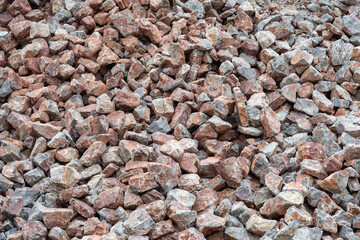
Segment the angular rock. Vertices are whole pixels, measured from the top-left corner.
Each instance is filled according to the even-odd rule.
[[[42,214],[42,218],[46,227],[49,229],[51,229],[55,227],[58,227],[64,229],[66,228],[73,217],[73,210],[69,209],[61,208],[47,208]]]
[[[139,209],[132,212],[127,220],[123,223],[126,234],[127,232],[129,235],[133,235],[140,236],[145,235],[151,231],[151,230],[155,229],[156,225],[155,223],[147,212],[143,209]]]
[[[277,221],[273,220],[269,220],[262,218],[255,214],[253,215],[252,215],[246,223],[246,230],[247,230],[259,236],[263,236],[267,231],[273,228],[277,225]]]
[[[201,215],[197,218],[196,225],[200,232],[201,232],[206,236],[214,232],[223,230],[223,229],[225,225],[225,219],[214,215],[206,214],[202,214],[204,215]]]
[[[353,48],[352,44],[346,43],[343,40],[339,39],[339,40],[332,42],[330,46],[329,53],[329,57],[333,65],[336,66],[344,64],[345,62],[350,60]]]
[[[80,159],[79,160],[82,165],[86,166],[90,166],[94,164],[98,161],[99,161],[101,156],[103,155],[106,150],[106,144],[100,141],[97,141],[90,145],[90,146],[84,153]]]
[[[280,131],[281,124],[273,110],[269,107],[266,107],[262,109],[260,115],[260,120],[265,130],[267,137],[271,137],[279,133]]]

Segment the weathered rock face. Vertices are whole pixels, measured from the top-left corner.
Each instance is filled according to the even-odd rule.
[[[263,236],[267,231],[275,227],[277,223],[277,221],[264,219],[254,214],[254,215],[251,216],[246,223],[246,229],[251,232],[259,236]]]
[[[155,223],[145,209],[139,209],[132,212],[129,217],[124,223],[124,228],[126,233],[130,235],[135,235],[140,236],[145,235],[155,228]]]
[[[47,208],[42,214],[42,218],[46,227],[50,229],[54,227],[66,228],[68,225],[73,216],[73,212],[71,209],[53,208]]]
[[[301,240],[360,239],[360,23],[359,0],[306,1],[260,0],[85,0],[0,0],[0,239],[50,240],[134,240],[177,239],[181,240],[228,239]]]

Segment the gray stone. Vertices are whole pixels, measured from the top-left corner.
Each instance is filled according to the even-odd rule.
[[[337,120],[334,125],[335,129],[338,129],[342,131],[347,133],[353,137],[360,137],[360,126],[356,124],[360,121],[360,117],[358,117],[351,115],[345,115],[343,116],[339,116],[338,115]]]
[[[41,204],[42,203],[35,202],[29,214],[28,220],[30,221],[35,220],[40,220],[41,222],[42,218],[42,213],[45,212],[46,208],[46,207]]]
[[[251,171],[254,175],[258,177],[262,176],[263,171],[269,167],[270,167],[270,164],[268,160],[264,154],[260,153],[256,155],[255,155],[253,159],[253,161],[251,167]]]
[[[266,201],[268,199],[272,198],[272,194],[268,187],[263,187],[261,188],[260,188],[254,192],[254,203],[256,206],[257,207],[261,207]]]
[[[317,161],[318,160],[305,159],[301,162],[300,166],[302,171],[312,176],[316,177],[320,179],[323,179],[328,176],[321,162]]]
[[[334,107],[331,101],[322,93],[316,90],[314,90],[312,94],[312,96],[314,103],[318,106],[319,110],[324,112],[331,113],[333,112],[333,107]]]
[[[196,153],[198,152],[198,148],[199,142],[197,140],[189,138],[184,138],[180,140],[179,143],[185,154],[186,153]]]
[[[269,31],[260,31],[256,33],[255,36],[260,45],[263,49],[269,48],[276,40],[276,35]]]
[[[35,168],[29,171],[24,174],[24,178],[27,184],[30,184],[28,185],[32,186],[38,182],[42,179],[46,177],[44,171],[39,168]],[[1,180],[1,176],[0,178]]]
[[[248,233],[244,227],[227,227],[224,232],[225,236],[231,240],[250,240]]]
[[[40,153],[36,155],[33,160],[34,163],[43,170],[45,171],[49,170],[51,166],[55,163],[55,159],[48,153]]]
[[[95,164],[91,166],[86,168],[82,171],[81,171],[80,175],[80,179],[81,181],[86,180],[87,180],[93,176],[98,174],[101,173],[102,169],[102,168],[99,164]]]
[[[276,142],[272,142],[266,145],[266,146],[259,150],[262,154],[263,153],[269,158],[273,155],[275,151],[279,144]]]
[[[304,21],[299,21],[298,24],[298,28],[303,31],[303,32],[308,33],[313,31],[314,26],[311,22],[307,20],[302,20]]]
[[[195,195],[187,191],[180,189],[173,189],[168,192],[166,200],[168,202],[174,201],[179,203],[184,206],[191,209],[192,207],[195,203],[196,199]]]
[[[316,209],[314,212],[314,218],[315,226],[318,227],[327,232],[333,233],[337,233],[337,224],[334,219],[331,215],[319,209]]]
[[[334,66],[343,65],[345,62],[350,60],[352,54],[353,46],[353,45],[349,43],[345,43],[343,40],[339,39],[339,40],[332,42],[330,47],[329,50],[329,57],[331,61]]]
[[[300,84],[298,83],[294,83],[296,84],[291,84],[284,86],[281,90],[281,94],[289,101],[295,103],[296,101],[296,95],[299,88],[300,88]]]
[[[299,227],[300,225],[298,221],[293,221],[289,223],[287,225],[281,229],[277,232],[274,239],[281,240],[285,240],[289,239],[294,235],[296,231]]]
[[[182,229],[185,229],[194,226],[197,218],[197,214],[196,212],[191,210],[178,202],[169,202],[171,203],[167,204],[168,208],[167,213],[169,217],[176,225]]]
[[[42,23],[32,22],[30,30],[30,37],[31,39],[36,38],[46,38],[50,36],[51,35],[49,25],[44,23]]]
[[[203,18],[205,14],[205,10],[203,4],[201,2],[193,0],[189,0],[191,1],[187,1],[183,6],[184,10],[189,12],[193,12],[197,18]]]
[[[23,205],[24,207],[28,206],[36,201],[40,195],[40,191],[39,190],[26,187],[22,187],[24,188],[16,188],[14,194],[16,196],[21,196],[23,200]]]
[[[58,227],[55,227],[51,229],[48,235],[49,238],[53,240],[68,240],[70,239],[67,234],[66,231]]]
[[[332,98],[331,101],[334,107],[343,108],[349,108],[350,104],[350,101],[342,99],[334,98]]]
[[[194,45],[195,49],[197,49],[201,51],[208,51],[212,49],[214,47],[210,44],[212,43],[207,39],[202,39],[199,41]]]
[[[352,136],[345,132],[343,132],[339,138],[339,144],[344,145],[351,144],[355,144],[356,142],[356,138],[352,137]]]
[[[236,70],[237,72],[240,76],[240,78],[246,81],[255,81],[257,79],[256,70],[254,68],[250,68],[238,67]]]
[[[360,36],[354,36],[356,35],[352,36],[351,35],[350,42],[355,46],[359,46],[360,44]]]
[[[215,215],[218,216],[225,216],[230,213],[232,206],[232,204],[230,200],[226,198],[227,199],[222,200],[219,204],[215,211],[214,212]]]
[[[219,231],[223,231],[223,229],[225,225],[226,222],[224,218],[211,214],[202,214],[197,217],[196,224],[197,229],[201,232],[206,236],[210,235],[211,233]]]
[[[340,237],[344,238],[346,240],[360,240],[360,237],[359,237],[354,233],[353,229],[347,226],[343,226],[340,231],[339,233]]]
[[[261,126],[260,117],[260,110],[257,108],[256,107],[247,105],[246,107],[247,115],[249,123],[252,127],[259,127]]]
[[[231,60],[235,68],[241,67],[242,68],[249,68],[251,67],[249,63],[245,58],[239,57],[233,57]]]
[[[258,129],[259,128],[251,127],[245,127],[239,126],[238,129],[239,132],[246,135],[257,137],[261,136],[263,133],[264,132]]]
[[[296,102],[294,106],[294,109],[298,111],[303,112],[311,116],[312,116],[316,115],[319,111],[319,109],[316,105],[313,100],[301,98],[297,98]]]
[[[360,34],[360,20],[354,15],[347,15],[343,17],[344,23],[344,29],[345,33],[349,35],[349,36],[358,35]]]
[[[152,133],[157,132],[167,133],[170,132],[171,129],[166,118],[163,116],[162,115],[159,119],[152,122],[147,129],[148,133]]]
[[[123,224],[126,233],[130,234],[128,235],[133,235],[140,236],[148,234],[150,231],[156,227],[156,225],[146,210],[142,209],[137,209],[131,213],[129,217]]]
[[[11,87],[10,81],[7,78],[3,83],[0,88],[0,98],[3,98],[9,95],[13,90]]]
[[[243,201],[238,201],[234,202],[231,209],[230,214],[237,217],[244,212],[249,209]],[[246,222],[249,219],[246,219],[245,224]]]
[[[323,15],[322,14],[321,18],[320,18],[323,23],[330,22],[332,22],[334,18],[329,14],[328,13]]]
[[[303,239],[312,240],[320,240],[322,236],[323,232],[320,228],[317,227],[313,228],[305,227],[301,227],[303,228],[299,228],[295,233],[292,239],[293,240],[305,240]]]
[[[307,7],[310,11],[315,12],[319,10],[319,5],[318,5],[314,3],[310,3],[312,4],[308,4]]]
[[[301,224],[299,225],[306,226],[313,226],[313,218],[311,214],[305,210],[301,208],[298,208],[294,206],[291,206],[287,211],[284,217],[285,217],[285,222],[289,224],[294,221],[296,221]]]
[[[119,239],[126,239],[128,238],[127,234],[126,234],[124,229],[123,222],[120,221],[114,225],[110,228],[110,232],[113,233],[114,233],[119,237],[121,238]]]
[[[315,89],[320,92],[328,92],[332,90],[336,85],[336,83],[335,82],[325,81],[320,81],[319,83],[315,84]]]

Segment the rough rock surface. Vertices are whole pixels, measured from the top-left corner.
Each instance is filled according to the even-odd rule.
[[[0,240],[156,240],[321,240],[360,240],[360,0],[0,0]]]

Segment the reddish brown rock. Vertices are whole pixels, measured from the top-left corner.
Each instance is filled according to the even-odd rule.
[[[336,153],[334,154],[328,158],[326,160],[324,163],[324,167],[327,173],[330,174],[342,169],[343,165],[344,158],[343,154],[340,153]]]
[[[84,202],[74,198],[73,197],[70,201],[70,203],[74,210],[82,216],[86,218],[89,218],[94,217],[95,213],[95,212],[92,207],[87,204]]]
[[[153,240],[154,239],[158,239],[168,234],[170,234],[176,231],[176,229],[173,224],[171,220],[165,220],[167,221],[163,221],[156,223],[156,225],[155,229],[151,231],[149,235],[149,239]]]
[[[27,20],[24,20],[10,25],[10,29],[11,31],[17,39],[22,39],[26,37],[30,34],[30,30],[31,22]]]
[[[61,129],[61,127],[52,125],[48,123],[42,124],[44,123],[31,123],[31,128],[32,132],[35,137],[39,137],[41,136],[49,140],[53,138]]]
[[[7,196],[4,200],[2,205],[1,212],[1,213],[10,218],[12,218],[20,216],[20,214],[23,208],[23,200],[21,196]]]
[[[360,145],[350,145],[345,151],[344,155],[344,159],[345,161],[350,160],[356,159],[360,158]]]
[[[215,166],[220,160],[220,158],[216,157],[211,157],[204,159],[199,162],[198,165],[199,174],[201,177],[210,178],[214,177],[218,174],[216,170]]]
[[[198,172],[198,168],[196,167],[198,160],[197,156],[195,154],[191,153],[184,153],[182,158],[180,162],[180,168],[184,171],[188,173],[196,173]]]
[[[238,187],[241,183],[242,178],[247,176],[247,175],[249,171],[249,167],[246,167],[242,161],[238,158],[233,157],[218,161],[215,165],[216,170],[226,182],[230,187]]]
[[[345,170],[341,170],[334,173],[333,173],[324,179],[319,183],[319,186],[326,191],[328,191],[334,193],[341,193],[347,186],[349,177],[349,173]]]
[[[152,107],[154,111],[157,118],[163,116],[169,120],[171,119],[175,112],[173,105],[173,100],[172,102],[171,98],[159,98],[152,101]]]
[[[327,177],[327,174],[321,162],[317,161],[318,160],[305,159],[301,162],[300,166],[302,171],[310,175],[320,179],[323,179]]]
[[[158,200],[147,204],[141,205],[136,209],[145,209],[147,212],[155,222],[158,222],[163,221],[166,215],[166,203],[162,200]]]
[[[155,164],[150,164],[149,168],[149,172],[155,173],[154,174],[156,182],[161,186],[161,188],[166,192],[167,192],[175,187],[178,183],[179,173],[177,168],[172,167],[172,166],[160,163],[153,163]]]
[[[139,30],[143,32],[144,34],[145,35],[150,38],[151,42],[152,42],[155,44],[156,44],[160,43],[161,39],[161,37],[159,29],[153,24],[148,20],[144,19],[142,19],[139,23]]]
[[[141,192],[145,192],[152,189],[157,187],[158,185],[155,180],[154,178],[154,174],[149,172],[145,173],[136,175],[131,177],[128,182],[131,190],[138,193]]]
[[[265,130],[267,137],[271,137],[279,133],[280,131],[281,124],[273,110],[269,107],[266,107],[261,110],[260,120]]]
[[[253,24],[251,19],[245,12],[240,10],[239,12],[238,10],[238,15],[236,16],[235,21],[236,26],[240,29],[242,29],[248,32],[251,32],[253,28]]]
[[[211,189],[202,189],[204,190],[199,191],[196,197],[196,201],[192,209],[200,214],[201,213],[212,213],[215,209],[218,203],[218,199],[217,192]]]
[[[79,162],[85,166],[90,166],[92,165],[99,160],[102,155],[106,150],[106,146],[103,142],[99,141],[96,141],[86,150],[80,159]]]
[[[68,202],[72,199],[70,198],[81,198],[87,196],[89,192],[89,190],[87,186],[80,186],[78,187],[73,187],[65,189],[61,191],[59,196],[59,200],[64,202]]]
[[[106,235],[109,231],[107,224],[103,222],[99,221],[100,220],[94,217],[95,218],[91,218],[87,219],[84,225],[84,234],[87,235],[96,235],[94,236],[100,235],[98,236]]]
[[[73,210],[69,209],[61,208],[47,208],[42,214],[42,218],[45,225],[48,229],[50,229],[54,227],[66,228],[73,217]]]
[[[264,216],[271,218],[278,216],[281,216],[285,214],[287,209],[293,206],[299,207],[304,202],[304,198],[301,194],[301,193],[293,191],[285,191],[287,192],[282,192],[274,198],[272,198],[268,199],[260,209],[260,213]]]
[[[242,93],[240,89],[236,87],[237,88],[233,88],[234,100],[235,98],[235,104],[240,122],[243,127],[247,127],[248,125],[248,119],[246,109],[246,98]]]
[[[108,208],[115,209],[120,206],[124,203],[124,193],[121,189],[120,187],[114,187],[106,190],[100,193],[97,197],[94,202],[94,210],[98,211],[99,210],[103,208]]]
[[[71,161],[72,160],[79,158],[79,153],[77,149],[69,147],[70,148],[66,148],[57,150],[55,156],[54,156],[56,160],[60,162],[64,162],[66,163]]]
[[[116,63],[119,59],[118,55],[113,52],[110,48],[105,45],[103,45],[98,55],[97,62],[102,67],[112,64]]]
[[[202,214],[204,215],[200,215],[197,220],[196,225],[200,232],[201,232],[206,236],[207,236],[212,233],[215,232],[223,230],[223,229],[225,225],[225,219],[214,215],[208,214]]]
[[[130,92],[120,91],[118,91],[113,100],[117,109],[125,111],[130,111],[140,105],[140,98],[135,94]]]
[[[27,240],[33,239],[37,239],[41,238],[45,239],[46,238],[48,233],[46,228],[42,222],[38,221],[29,221],[22,226],[22,230],[23,238]]]
[[[298,160],[300,161],[304,159],[310,159],[317,160],[321,162],[325,162],[326,158],[326,150],[324,146],[318,143],[314,142],[307,142],[302,144],[297,147],[298,153]]]

